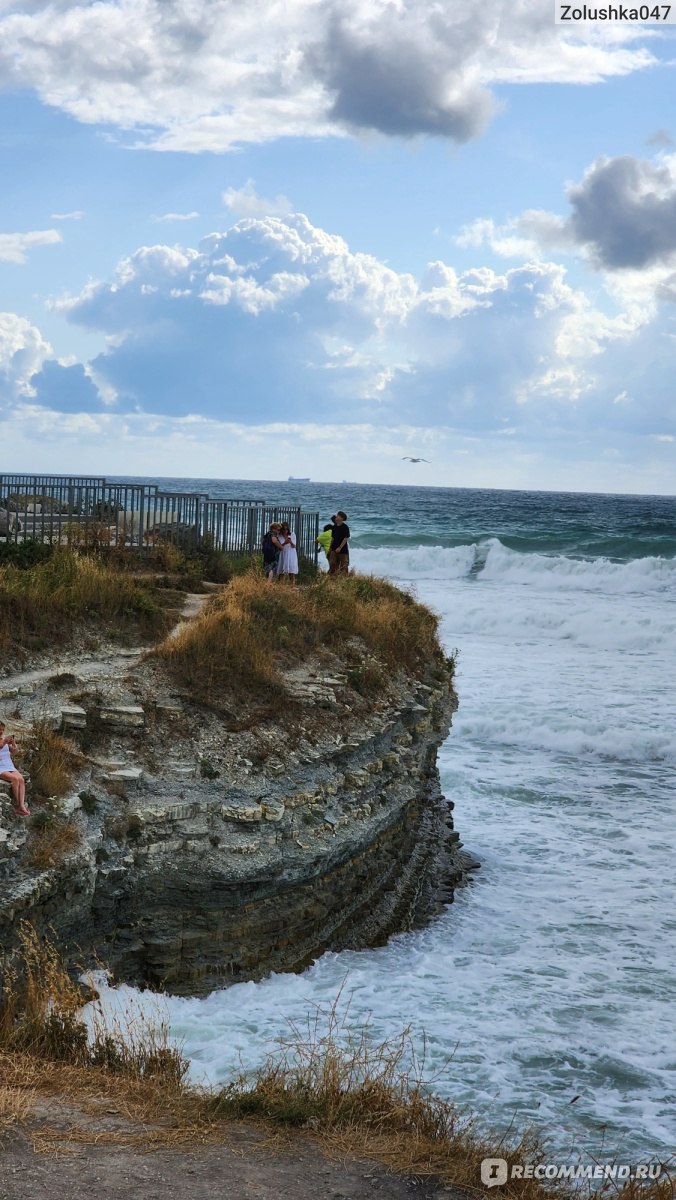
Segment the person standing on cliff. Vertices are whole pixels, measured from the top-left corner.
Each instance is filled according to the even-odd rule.
[[[16,768],[11,757],[11,752],[15,753],[17,748],[15,740],[12,735],[5,736],[5,724],[0,721],[0,778],[10,783],[15,806],[15,814],[21,816],[27,816],[31,814],[25,802],[25,781],[23,776]]]
[[[350,530],[347,524],[347,514],[339,509],[333,518],[331,549],[329,553],[329,575],[335,575],[349,572],[349,546]]]

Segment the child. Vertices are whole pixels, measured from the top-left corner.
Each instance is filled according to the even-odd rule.
[[[325,552],[327,558],[328,560],[331,545],[333,528],[332,524],[328,524],[323,527],[323,531],[316,539],[317,542]]]

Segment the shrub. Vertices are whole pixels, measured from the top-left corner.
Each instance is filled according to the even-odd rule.
[[[43,719],[34,722],[27,737],[27,748],[23,756],[24,761],[30,773],[32,792],[42,797],[61,796],[68,791],[76,772],[82,764],[82,756],[73,743],[51,729],[47,721]]]
[[[11,564],[20,569],[26,569],[48,560],[54,552],[54,548],[51,544],[42,542],[34,538],[27,538],[20,542],[10,542],[0,543],[0,567],[6,564]]]
[[[212,780],[219,777],[221,773],[207,758],[202,758],[200,761],[200,775],[203,779]]]
[[[54,814],[46,809],[42,809],[32,815],[30,823],[31,828],[39,832],[43,831],[54,824]]]
[[[97,796],[91,791],[84,790],[79,793],[79,797],[81,802],[83,811],[88,815],[93,815],[97,809],[99,802]]]
[[[9,1052],[21,1051],[47,1060],[103,1069],[113,1074],[139,1079],[160,1078],[169,1092],[179,1088],[187,1069],[187,1064],[178,1050],[169,1045],[166,1024],[139,1018],[135,1024],[119,1022],[110,1029],[100,1013],[95,1014],[93,1031],[90,1036],[81,1014],[83,995],[81,988],[70,977],[60,954],[48,937],[40,937],[31,925],[25,921],[20,924],[20,948],[14,966],[5,973],[4,987],[0,999],[0,1051]]]
[[[73,822],[55,817],[50,821],[36,828],[34,837],[29,847],[27,855],[27,861],[29,865],[38,870],[45,870],[58,865],[73,851],[81,845],[81,835],[77,827]]]
[[[130,573],[105,563],[101,558],[65,548],[56,548],[45,561],[36,562],[28,570],[12,563],[0,567],[0,653],[7,657],[8,651],[56,640],[63,642],[87,619],[124,625],[133,624],[137,632],[153,634],[167,629],[168,620],[154,593],[144,581],[135,580]]]

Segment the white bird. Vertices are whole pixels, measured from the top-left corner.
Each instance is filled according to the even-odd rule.
[[[403,456],[401,461],[409,461],[412,463],[416,463],[423,462],[428,463],[431,461],[420,457]]]

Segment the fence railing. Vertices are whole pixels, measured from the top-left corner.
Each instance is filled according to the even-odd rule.
[[[170,492],[148,483],[109,483],[103,477],[58,476],[0,473],[0,539],[20,542],[30,538],[45,543],[92,548],[123,546],[141,553],[166,542],[186,551],[212,548],[231,554],[256,554],[260,549],[263,536],[271,521],[287,521],[296,534],[299,556],[317,562],[318,512],[307,512],[296,506],[274,505],[262,500],[218,499],[203,493]]]

